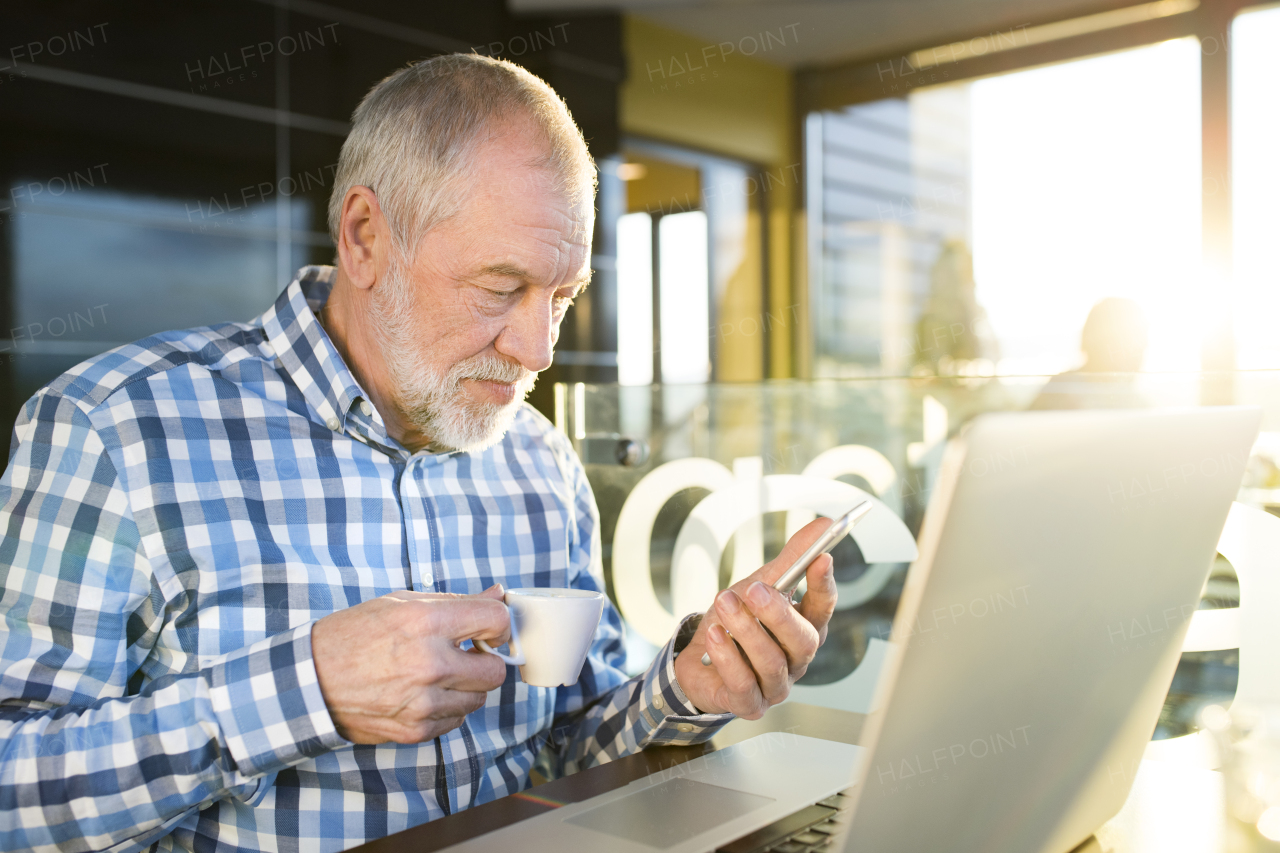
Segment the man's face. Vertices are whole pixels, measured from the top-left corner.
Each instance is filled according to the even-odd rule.
[[[534,164],[542,153],[539,137],[521,124],[498,125],[479,153],[462,210],[430,231],[417,247],[416,256],[406,265],[394,258],[373,292],[372,317],[397,403],[410,423],[438,446],[477,451],[500,441],[539,372],[550,366],[562,319],[572,300],[588,281],[592,214],[589,197],[577,204],[555,186],[552,172]]]

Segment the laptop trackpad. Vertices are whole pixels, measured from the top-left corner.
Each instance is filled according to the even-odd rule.
[[[765,797],[677,777],[656,785],[650,786],[568,819],[564,822],[608,835],[644,844],[657,849],[665,849],[733,819],[773,802],[773,798]]]

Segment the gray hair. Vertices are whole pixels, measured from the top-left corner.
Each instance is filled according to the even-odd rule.
[[[331,237],[337,245],[344,198],[353,186],[366,186],[376,194],[402,258],[411,258],[423,235],[461,208],[480,135],[494,122],[513,116],[527,116],[542,133],[549,149],[544,159],[533,165],[548,167],[556,178],[556,186],[576,202],[596,189],[595,167],[582,136],[563,101],[546,82],[512,62],[473,54],[450,54],[413,64],[388,76],[369,91],[353,113],[353,128],[342,146],[328,209],[328,224]]]

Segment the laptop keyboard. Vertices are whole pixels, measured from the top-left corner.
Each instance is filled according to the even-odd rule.
[[[849,817],[853,803],[851,789],[832,796],[717,849],[717,853],[808,853],[812,851],[828,851],[834,836],[840,833]]]

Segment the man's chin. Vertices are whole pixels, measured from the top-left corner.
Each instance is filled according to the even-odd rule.
[[[498,383],[467,378],[459,380],[447,397],[438,395],[409,418],[422,434],[428,437],[432,447],[454,451],[479,452],[489,449],[503,439],[532,388],[535,377],[514,383]]]
[[[482,452],[501,442],[510,428],[523,402],[522,396],[503,406],[484,405],[481,412],[470,410],[442,424],[437,424],[434,429],[423,430],[431,437],[433,444],[451,450],[472,453]]]

